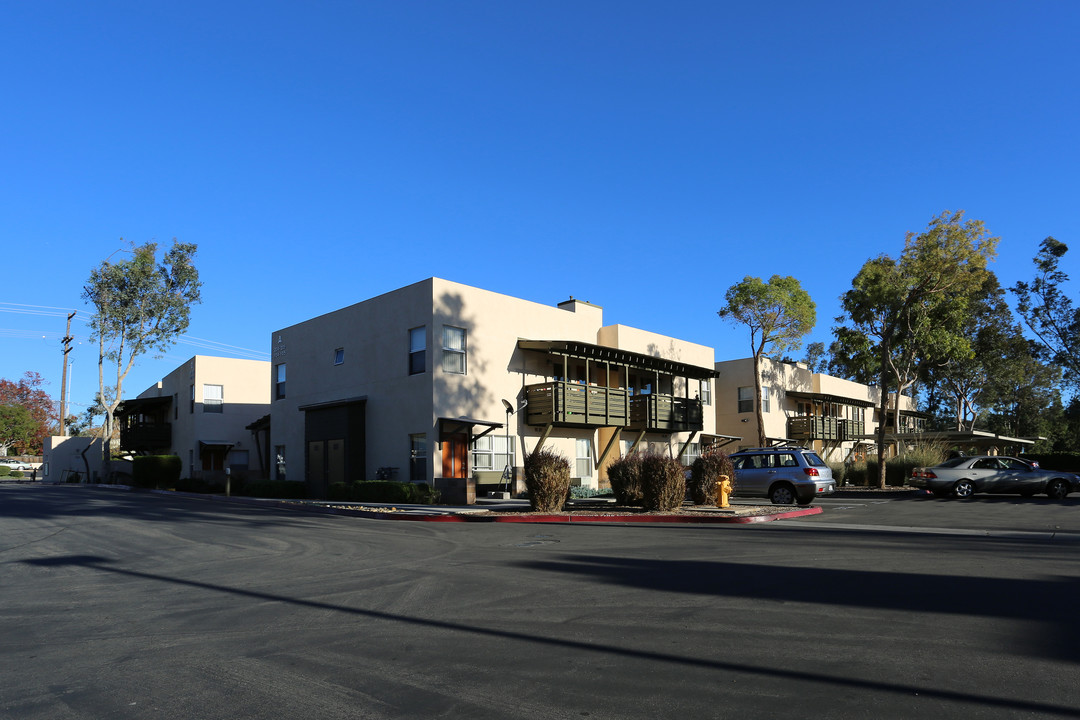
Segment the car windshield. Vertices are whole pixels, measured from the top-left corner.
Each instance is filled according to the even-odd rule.
[[[951,468],[958,467],[972,460],[971,457],[960,456],[960,457],[953,458],[939,464],[938,467],[946,467]]]
[[[811,452],[807,452],[802,454],[808,465],[812,467],[825,467],[826,463],[815,453]]]

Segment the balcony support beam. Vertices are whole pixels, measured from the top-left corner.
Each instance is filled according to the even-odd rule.
[[[600,467],[603,466],[615,447],[617,447],[621,434],[622,428],[616,428],[615,431],[601,454],[595,464],[595,469],[599,470]]]

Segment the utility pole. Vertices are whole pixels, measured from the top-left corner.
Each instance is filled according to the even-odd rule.
[[[73,339],[70,333],[71,323],[77,312],[73,311],[67,317],[67,323],[65,335],[62,341],[64,347],[63,352],[63,368],[61,390],[60,417],[59,422],[59,432],[62,437],[66,435],[65,424],[66,426],[67,398],[68,356],[71,350],[71,343]]]

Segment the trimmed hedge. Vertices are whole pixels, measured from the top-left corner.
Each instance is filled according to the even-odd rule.
[[[617,502],[621,505],[640,506],[643,499],[641,480],[641,455],[635,453],[621,458],[612,462],[607,469],[608,479]]]
[[[680,507],[686,498],[686,486],[685,471],[681,463],[676,459],[660,455],[649,454],[644,456],[641,462],[642,506],[648,511],[670,511]]]
[[[147,455],[145,456],[135,456],[132,461],[132,476],[131,481],[134,486],[143,488],[174,487],[180,477],[182,470],[182,461],[177,455]]]
[[[4,465],[0,465],[0,477],[9,476],[13,471],[11,467]]]
[[[722,475],[726,475],[734,488],[736,483],[734,467],[728,455],[720,449],[705,451],[691,464],[691,477],[689,485],[690,496],[695,505],[717,505],[717,483]]]
[[[561,510],[569,496],[570,488],[570,463],[566,458],[555,452],[548,450],[542,450],[528,454],[524,463],[524,478],[531,506],[534,511],[549,512]]]

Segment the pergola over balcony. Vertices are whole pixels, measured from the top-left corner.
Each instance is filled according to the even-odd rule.
[[[523,350],[544,353],[563,365],[562,378],[568,378],[570,360],[585,362],[585,378],[592,378],[596,369],[601,382],[575,382],[563,379],[526,386],[526,423],[536,426],[572,427],[614,427],[665,433],[702,430],[703,413],[700,399],[689,397],[691,379],[709,379],[717,376],[716,370],[615,348],[574,341],[546,341],[518,340],[518,347]],[[652,388],[659,387],[661,377],[685,377],[686,398],[653,392],[632,395],[631,391],[613,382],[613,372],[625,379],[633,372],[653,377]]]
[[[136,452],[155,452],[169,449],[171,445],[171,425],[167,420],[172,401],[170,396],[159,397],[137,398],[122,401],[117,408],[116,417],[120,432],[120,447],[124,450]]]
[[[854,440],[865,433],[865,421],[817,414],[791,417],[788,422],[788,437],[801,441],[817,440],[830,441],[845,441]],[[806,401],[817,407],[827,404],[865,408],[874,406],[870,401],[822,393],[789,391],[785,394],[790,398]]]

